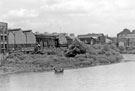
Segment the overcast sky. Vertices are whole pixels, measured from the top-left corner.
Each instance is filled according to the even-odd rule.
[[[131,29],[131,30],[135,29],[135,1],[133,0],[0,0],[0,21],[8,22],[8,24],[9,28],[13,28],[32,29],[34,33],[35,32],[37,31],[42,32],[51,32],[49,33],[56,32],[63,32],[79,34],[94,33],[102,33],[107,34],[110,36],[114,36],[125,28]]]

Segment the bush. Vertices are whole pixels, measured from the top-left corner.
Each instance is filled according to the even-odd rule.
[[[82,54],[86,53],[86,48],[85,44],[82,43],[76,40],[77,41],[73,41],[75,42],[71,45],[69,47],[65,52],[65,56],[68,57],[74,57],[78,54]]]
[[[103,45],[101,44],[95,44],[93,47],[93,48],[98,50],[99,49],[103,49]]]
[[[119,46],[119,50],[122,51],[126,50],[125,49],[125,47],[121,46]]]
[[[106,51],[105,54],[107,56],[111,56],[112,54],[112,52],[110,51]]]
[[[98,57],[97,60],[99,63],[104,64],[110,63],[110,61],[106,58],[108,57],[105,57],[101,56],[103,57]]]
[[[74,57],[77,58],[86,58],[86,55],[84,54],[78,54]]]
[[[88,45],[87,49],[87,53],[92,54],[96,54],[95,49],[92,47],[94,46]]]
[[[108,51],[112,48],[107,44],[105,44],[103,49],[106,51]]]

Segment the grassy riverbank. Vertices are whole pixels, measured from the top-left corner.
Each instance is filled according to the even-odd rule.
[[[96,45],[92,46],[89,46],[86,53],[81,54],[77,54],[73,57],[67,57],[67,51],[64,51],[66,50],[61,48],[57,49],[45,49],[43,52],[43,54],[32,54],[14,53],[10,54],[2,63],[1,67],[0,68],[0,74],[16,73],[29,72],[38,72],[51,71],[56,67],[61,67],[65,69],[71,69],[75,68],[90,67],[100,65],[104,65],[116,63],[121,62],[122,57],[119,53],[114,46],[106,45]],[[71,55],[71,52],[70,53]]]

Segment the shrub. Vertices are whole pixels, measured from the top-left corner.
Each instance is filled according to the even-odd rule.
[[[110,61],[106,58],[108,57],[98,57],[97,60],[99,63],[104,64],[110,63]]]
[[[109,51],[111,49],[109,45],[107,44],[105,44],[103,49],[106,51]]]
[[[103,45],[101,44],[96,44],[92,47],[95,49],[103,49]]]
[[[86,49],[85,44],[82,43],[78,41],[75,41],[72,45],[71,44],[65,53],[65,56],[68,57],[74,57],[78,54],[82,54],[86,53]]]
[[[112,54],[112,52],[110,51],[106,51],[105,54],[107,56],[111,56]]]
[[[125,49],[125,47],[121,46],[119,46],[119,50],[122,51],[126,50]]]
[[[88,45],[87,50],[86,49],[87,53],[92,54],[96,54],[95,49],[92,47],[94,46]]]
[[[77,58],[86,58],[86,55],[84,54],[78,54],[74,57]]]

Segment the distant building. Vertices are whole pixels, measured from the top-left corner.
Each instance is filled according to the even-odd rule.
[[[26,43],[26,39],[25,35],[20,28],[16,29],[8,29],[9,35],[8,34],[9,48],[11,50],[22,50],[23,46],[24,48]]]
[[[112,39],[109,37],[105,37],[105,43],[112,43]]]
[[[67,36],[66,35],[67,42],[67,46],[71,45],[72,44],[75,37]]]
[[[35,34],[37,43],[41,45],[43,47],[54,47],[58,45],[58,40],[56,40],[56,35],[48,34]]]
[[[90,34],[78,35],[78,38],[82,41],[87,44],[96,44],[103,43],[101,44],[105,43],[105,38],[104,34],[100,33],[102,34],[97,34],[94,33]]]
[[[65,35],[64,34],[60,34],[58,37],[59,45],[67,45],[67,40]]]
[[[73,38],[72,38],[66,34],[67,35],[63,34],[59,34],[57,38],[58,40],[58,44],[59,42],[58,47],[67,47],[73,43]]]
[[[30,44],[35,44],[36,43],[36,39],[35,34],[31,31],[33,30],[23,30],[24,35],[25,33],[26,40],[26,44],[30,45],[28,44],[32,45]]]
[[[4,52],[8,51],[8,35],[7,37],[8,33],[8,24],[3,22],[0,22],[0,53],[6,53]]]
[[[74,33],[70,33],[70,35],[68,35],[72,38],[75,38],[75,34]]]
[[[72,44],[73,40],[73,39],[66,35],[68,34],[64,33],[55,33],[57,34],[51,33],[53,34],[35,34],[37,43],[41,45],[43,47],[66,47],[71,44]]]
[[[127,34],[126,39],[129,47],[130,46],[135,46],[135,34]]]
[[[118,46],[117,37],[111,37],[112,43],[116,45],[117,46]]]
[[[120,46],[129,46],[129,42],[127,36],[128,34],[132,34],[132,31],[131,33],[129,29],[124,29],[124,30],[117,34],[117,39],[119,47]]]
[[[27,51],[33,51],[36,43],[36,37],[34,33],[33,34],[32,30],[23,30],[23,32],[25,36],[26,41],[25,48],[22,50]]]

